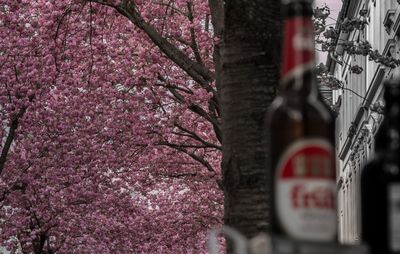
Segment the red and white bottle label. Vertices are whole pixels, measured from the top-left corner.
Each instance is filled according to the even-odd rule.
[[[284,153],[280,160],[276,171],[275,192],[275,207],[278,219],[281,226],[288,236],[298,240],[313,241],[334,241],[337,233],[336,188],[335,169],[335,160],[333,148],[328,142],[320,139],[303,139],[292,144]]]

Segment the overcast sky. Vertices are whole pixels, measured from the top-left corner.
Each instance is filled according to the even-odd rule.
[[[330,17],[336,20],[339,12],[342,5],[342,0],[315,0],[316,6],[323,6],[325,3],[331,9],[331,13]],[[317,54],[317,63],[322,62],[324,63],[326,60],[327,54],[321,53],[323,54]],[[326,21],[328,24],[335,23],[335,21],[331,19]]]

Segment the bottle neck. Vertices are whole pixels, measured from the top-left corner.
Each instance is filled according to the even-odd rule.
[[[285,32],[283,50],[283,60],[281,72],[281,84],[284,92],[299,92],[304,95],[313,94],[317,94],[317,89],[314,72],[315,66],[315,59],[314,30],[313,23],[311,19],[312,11],[312,7],[310,3],[306,1],[296,1],[287,5],[286,18],[284,25]]]

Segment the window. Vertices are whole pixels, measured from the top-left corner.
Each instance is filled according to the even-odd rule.
[[[393,29],[394,20],[395,10],[393,9],[389,9],[386,14],[384,20],[383,24],[384,24],[385,29],[388,34],[390,34],[392,27]]]

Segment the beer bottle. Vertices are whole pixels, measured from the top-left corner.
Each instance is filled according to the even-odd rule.
[[[371,254],[400,254],[400,100],[400,80],[391,80],[385,82],[384,90],[385,108],[384,119],[378,132],[376,137],[375,156],[363,169],[361,175],[361,188],[362,240],[370,246]]]
[[[323,242],[336,242],[337,234],[336,183],[336,176],[334,146],[334,120],[333,115],[322,100],[316,82],[315,64],[314,29],[311,18],[313,10],[312,1],[302,0],[284,0],[286,11],[284,26],[283,63],[282,62],[280,92],[272,105],[267,117],[268,126],[267,130],[270,142],[269,148],[272,173],[272,214],[271,222],[272,232],[296,240]]]

